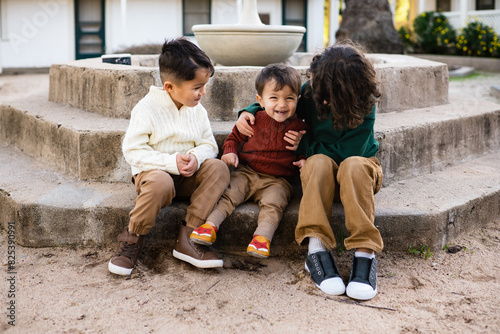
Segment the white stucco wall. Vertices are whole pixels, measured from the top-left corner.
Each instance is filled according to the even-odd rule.
[[[128,0],[126,7],[125,24],[122,20],[121,0],[106,0],[106,53],[112,53],[124,46],[128,46],[152,43],[162,43],[166,38],[170,38],[182,36],[182,0],[171,1],[159,0],[144,0],[138,1]]]
[[[323,0],[308,0],[307,27],[307,52],[315,52],[324,48],[323,36],[324,34],[324,13]]]
[[[2,0],[3,20],[3,37],[0,50],[3,68],[49,67],[53,63],[64,62],[74,58],[74,9],[72,0]]]
[[[68,62],[75,59],[75,25],[74,0],[1,0],[2,8],[2,37],[0,41],[0,68],[16,68],[49,67],[54,63]],[[162,43],[165,38],[174,38],[182,35],[182,0],[127,0],[124,17],[122,13],[124,7],[121,0],[105,0],[106,53],[113,53],[123,47],[148,43]],[[323,0],[308,0],[308,52],[323,47]],[[212,0],[212,15],[211,19],[213,24],[237,24],[240,14],[242,0]],[[259,13],[270,14],[270,25],[282,25],[282,0],[259,0],[258,5]]]
[[[2,43],[0,43],[0,74],[3,73],[2,56]]]
[[[270,0],[266,1],[257,1],[257,6],[259,14],[269,14],[270,16],[270,25],[281,25],[282,23],[282,9],[281,2],[278,0]]]
[[[235,24],[238,22],[240,14],[239,9],[240,11],[239,5],[237,0],[212,0],[212,4],[211,21],[212,24]]]

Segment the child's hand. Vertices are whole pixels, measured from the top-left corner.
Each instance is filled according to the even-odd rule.
[[[239,159],[237,155],[234,153],[229,153],[222,155],[221,160],[229,166],[232,166],[237,167],[239,163]]]
[[[252,125],[254,125],[255,120],[255,116],[248,112],[244,111],[245,112],[242,112],[236,123],[236,126],[239,132],[244,135],[250,137],[254,135],[254,132],[251,126]]]
[[[297,166],[300,170],[303,167],[306,161],[305,159],[301,159],[295,162],[293,162],[293,165]]]
[[[178,169],[181,175],[185,177],[191,177],[196,172],[198,165],[197,157],[192,154],[177,154],[176,159]]]
[[[293,151],[296,151],[300,141],[302,137],[306,132],[305,130],[298,131],[289,130],[285,135],[284,140],[293,145],[291,146],[286,146],[286,149]]]

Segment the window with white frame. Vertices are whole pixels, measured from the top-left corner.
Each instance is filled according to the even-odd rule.
[[[211,0],[183,0],[183,34],[189,36],[193,36],[192,26],[198,24],[211,24]]]
[[[447,12],[451,11],[451,0],[437,0],[436,3],[436,10],[440,12]]]
[[[476,0],[476,10],[491,10],[495,9],[495,0]]]

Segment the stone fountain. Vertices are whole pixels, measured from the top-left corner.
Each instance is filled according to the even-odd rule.
[[[264,25],[258,16],[256,0],[243,0],[242,14],[238,23],[234,25],[215,25],[208,24],[198,25],[194,25],[192,29],[199,45],[216,64],[228,66],[265,66],[269,64],[282,62],[289,58],[295,52],[299,45],[306,30],[304,27],[294,26]]]

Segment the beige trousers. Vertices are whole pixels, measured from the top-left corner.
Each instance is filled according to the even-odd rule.
[[[308,158],[301,170],[301,178],[303,193],[300,205],[298,222],[296,227],[295,236],[297,243],[301,244],[306,237],[318,237],[327,248],[332,249],[337,245],[331,225],[333,201],[340,200],[344,208],[346,228],[350,235],[344,241],[346,249],[361,248],[367,248],[381,253],[383,247],[383,242],[380,233],[374,224],[375,213],[374,196],[381,188],[383,177],[382,169],[377,158],[349,157],[338,166],[334,160],[325,155],[318,154]]]
[[[130,213],[129,231],[139,235],[146,235],[154,225],[156,217],[162,208],[171,204],[173,199],[190,200],[190,204],[187,209],[185,221],[188,227],[196,228],[203,224],[229,183],[229,170],[225,163],[217,159],[209,159],[204,161],[192,177],[184,177],[180,175],[172,175],[162,170],[153,170],[139,173],[132,178],[138,195],[134,207]]]
[[[271,241],[274,234],[283,216],[283,212],[288,204],[292,191],[292,187],[288,181],[282,178],[269,175],[257,172],[246,166],[241,165],[230,173],[230,184],[220,199],[217,205],[207,219],[215,224],[218,229],[221,224],[234,210],[239,205],[251,199],[259,205],[260,210],[258,218],[258,226],[254,234],[263,236]]]

